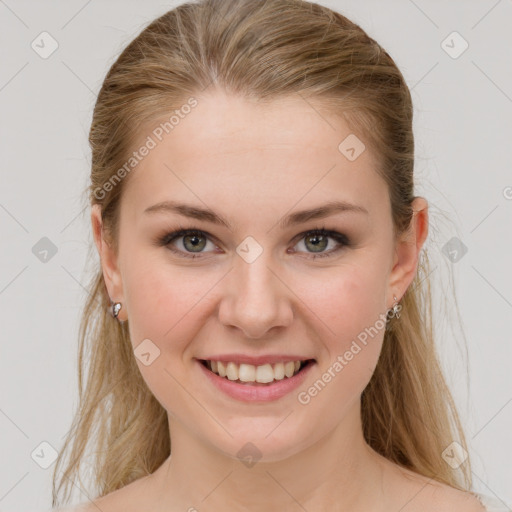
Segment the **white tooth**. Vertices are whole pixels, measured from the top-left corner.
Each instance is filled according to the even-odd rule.
[[[228,362],[226,369],[226,374],[228,379],[231,380],[238,380],[238,367],[235,363],[231,362]]]
[[[274,378],[277,380],[282,380],[285,376],[284,364],[281,361],[280,363],[276,363],[274,366]]]
[[[292,361],[285,363],[284,368],[286,377],[292,377],[294,373],[295,363]]]
[[[256,369],[256,381],[262,383],[268,383],[273,381],[274,379],[274,373],[271,365],[269,364],[264,364],[266,365],[258,366]]]
[[[256,379],[256,367],[253,365],[248,364],[244,364],[242,363],[239,367],[238,372],[239,380],[243,382],[254,382]]]
[[[257,367],[253,365],[243,363],[239,365],[233,362],[224,363],[220,361],[208,361],[207,365],[213,372],[217,373],[222,377],[226,377],[232,381],[239,380],[243,382],[249,382],[270,383],[275,380],[282,380],[285,376],[289,378],[293,376],[300,369],[301,361],[290,361],[286,363],[277,363],[272,366],[271,364],[265,364]]]
[[[217,364],[217,371],[220,377],[226,377],[226,368],[224,364],[220,361],[218,361]]]

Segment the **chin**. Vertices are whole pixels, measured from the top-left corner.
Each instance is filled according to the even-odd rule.
[[[240,461],[250,467],[255,463],[269,463],[278,462],[290,458],[311,445],[313,438],[305,432],[302,436],[295,426],[291,424],[288,429],[278,423],[283,419],[271,418],[261,422],[255,419],[247,418],[240,422],[237,430],[233,432],[233,437],[224,436],[220,439],[209,439],[209,443],[226,456]]]

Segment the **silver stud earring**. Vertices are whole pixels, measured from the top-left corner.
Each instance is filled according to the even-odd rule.
[[[110,312],[113,317],[117,319],[118,317],[119,312],[121,309],[122,308],[122,304],[119,302],[114,302],[111,307]]]
[[[387,313],[386,324],[389,324],[392,318],[396,317],[397,319],[400,318],[400,312],[402,308],[402,307],[398,302],[397,296],[393,296],[395,302],[390,309],[388,309]]]
[[[394,317],[395,315],[397,319],[400,318],[400,311],[402,307],[399,304],[397,300],[396,296],[393,296],[395,302],[392,307],[393,315]]]

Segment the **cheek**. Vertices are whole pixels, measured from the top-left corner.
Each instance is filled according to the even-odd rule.
[[[191,343],[212,314],[211,296],[213,296],[222,274],[204,269],[176,265],[167,260],[164,253],[142,255],[142,250],[140,254],[134,252],[126,263],[123,281],[128,308],[130,335],[134,348],[145,339],[151,339],[161,350],[160,362],[176,369],[182,361],[188,364],[190,357]]]
[[[318,344],[322,344],[324,357],[319,360],[318,372],[297,391],[298,410],[295,419],[299,418],[306,437],[311,440],[320,437],[333,428],[347,417],[360,400],[361,394],[372,377],[380,355],[385,327],[385,318],[381,319],[382,297],[384,288],[379,281],[379,271],[353,267],[339,270],[331,273],[331,279],[324,281],[323,293],[315,293],[309,306],[323,321],[316,319],[314,326]],[[314,418],[323,418],[320,426]]]
[[[187,350],[202,325],[198,318],[204,308],[200,299],[214,284],[213,277],[204,276],[200,279],[184,269],[153,258],[148,265],[148,259],[132,254],[130,260],[125,263],[123,281],[128,308],[130,337],[140,372],[149,389],[166,410],[172,415],[174,411],[182,411],[190,409],[190,399],[187,403],[187,395],[180,384],[186,381],[191,362]],[[141,358],[137,357],[137,352],[150,354],[150,362],[146,365]]]
[[[337,370],[342,377],[338,391],[347,397],[357,395],[365,388],[372,375],[380,355],[386,324],[386,318],[382,308],[384,293],[384,283],[379,281],[379,272],[370,272],[368,267],[365,272],[356,273],[346,283],[346,289],[347,294],[344,298],[345,310],[339,315],[337,324],[339,336],[336,346],[336,352],[331,359],[336,362],[333,370]]]
[[[326,373],[325,380],[334,383],[329,385],[337,400],[344,402],[362,391],[370,379],[379,358],[386,324],[383,306],[385,285],[382,272],[377,268],[368,265],[357,267],[346,267],[330,272],[328,279],[323,280],[323,286],[314,287],[315,292],[308,295],[309,301],[305,301],[307,305],[315,314],[312,318],[315,334],[324,346],[327,356],[322,362],[321,371]]]
[[[348,266],[328,269],[323,276],[316,275],[310,280],[303,277],[294,285],[298,295],[307,307],[311,312],[310,317],[312,322],[318,325],[325,340],[333,340],[332,346],[342,345],[350,338],[357,335],[364,328],[375,324],[383,310],[385,284],[382,272],[370,265]]]

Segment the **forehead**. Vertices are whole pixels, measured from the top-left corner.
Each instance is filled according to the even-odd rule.
[[[197,105],[166,125],[168,133],[161,128],[171,115],[166,114],[142,131],[139,138],[140,146],[150,137],[155,145],[132,171],[124,190],[122,203],[134,222],[148,206],[161,201],[177,199],[198,205],[215,205],[217,210],[225,208],[227,217],[232,207],[241,212],[246,211],[249,205],[253,206],[252,216],[259,211],[271,211],[276,214],[289,210],[296,204],[301,209],[330,201],[341,200],[361,205],[373,215],[386,207],[387,191],[385,183],[375,171],[376,161],[367,148],[354,159],[347,158],[347,143],[359,153],[364,145],[350,129],[341,116],[330,115],[299,95],[291,96],[265,103],[217,91],[206,95],[196,97]]]

